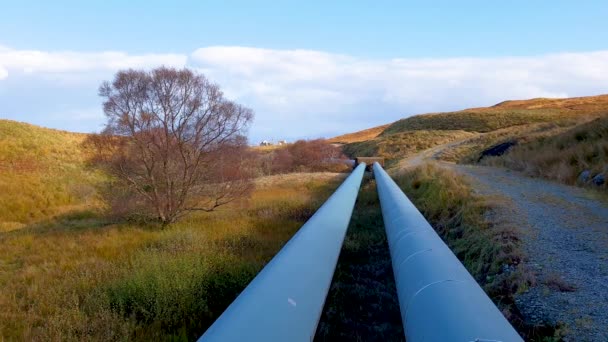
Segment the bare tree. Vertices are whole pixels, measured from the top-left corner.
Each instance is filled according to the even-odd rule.
[[[128,70],[118,72],[112,82],[103,82],[98,93],[104,100],[103,108],[108,120],[103,132],[90,140],[96,148],[95,160],[106,168],[115,178],[113,189],[114,195],[122,198],[123,205],[136,207],[147,214],[153,215],[164,225],[171,223],[189,211],[197,210],[210,211],[248,193],[251,188],[251,174],[248,168],[248,157],[244,133],[253,117],[252,110],[227,100],[217,85],[210,82],[202,75],[187,69],[180,70],[162,67],[150,71]]]

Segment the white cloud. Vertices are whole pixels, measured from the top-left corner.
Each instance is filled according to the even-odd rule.
[[[126,68],[149,68],[161,65],[196,68],[218,83],[228,96],[253,108],[257,114],[251,131],[253,139],[327,136],[390,122],[410,114],[459,109],[474,106],[490,105],[508,99],[578,96],[608,93],[608,51],[581,53],[563,53],[523,57],[469,58],[414,58],[370,59],[310,50],[278,50],[229,46],[199,48],[190,54],[131,54],[123,52],[55,52],[13,49],[0,46],[0,113],[14,116],[22,113],[12,113],[19,105],[11,105],[12,97],[18,96],[20,103],[29,102],[29,112],[43,113],[50,108],[56,108],[71,114],[86,107],[90,117],[95,117],[95,108],[99,108],[99,117],[103,119],[96,92],[100,81],[110,79],[116,70]],[[52,95],[44,95],[46,87],[53,87]],[[82,130],[99,129],[87,126],[83,119]],[[44,124],[42,120],[24,118],[24,120]],[[33,86],[37,90],[26,94]]]
[[[160,65],[179,67],[186,66],[187,55],[173,54],[153,54],[131,55],[124,52],[118,52],[112,51],[87,53],[66,51],[64,52],[51,52],[32,50],[17,50],[4,47],[0,47],[0,66],[7,73],[6,69],[29,73],[68,73],[102,71],[113,71],[125,68],[148,68]]]
[[[445,110],[454,110],[471,106],[490,105],[504,100],[538,97],[562,97],[608,93],[608,51],[553,54],[529,57],[455,58],[367,59],[307,50],[275,50],[240,47],[220,47],[200,48],[192,53],[190,63],[218,81],[226,89],[228,94],[250,102],[257,109],[259,124],[253,127],[260,132],[274,131],[314,135],[360,128],[397,119],[407,114]],[[272,124],[279,115],[284,126]]]

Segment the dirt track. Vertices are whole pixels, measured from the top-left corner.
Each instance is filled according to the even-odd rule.
[[[565,341],[608,341],[608,205],[598,200],[587,190],[527,177],[502,169],[464,165],[443,165],[469,177],[476,191],[483,195],[500,196],[506,198],[510,203],[499,211],[494,219],[504,220],[520,228],[523,236],[523,245],[528,257],[527,264],[537,277],[536,285],[515,299],[523,315],[531,322],[566,323]]]

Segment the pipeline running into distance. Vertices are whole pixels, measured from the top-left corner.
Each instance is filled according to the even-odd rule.
[[[266,266],[262,270],[204,334],[199,340],[207,342],[218,341],[226,342],[235,341],[311,341],[314,336],[331,282],[365,169],[365,164],[361,163],[321,207],[301,228]]]

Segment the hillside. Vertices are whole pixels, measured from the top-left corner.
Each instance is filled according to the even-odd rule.
[[[378,136],[364,140],[358,140],[344,145],[344,152],[351,156],[369,156],[378,155],[389,159],[389,164],[427,148],[459,141],[447,151],[443,151],[442,158],[453,161],[468,162],[476,162],[481,151],[496,144],[513,139],[519,139],[525,142],[557,134],[598,117],[608,115],[608,95],[558,99],[541,98],[526,100],[505,101],[490,107],[473,108],[452,112],[424,114],[401,119],[387,126]],[[362,131],[350,134],[363,136]],[[340,137],[331,139],[338,141]]]
[[[95,204],[95,191],[94,184],[103,177],[100,173],[86,168],[86,152],[81,145],[87,135],[44,128],[24,123],[0,119],[0,231],[8,230],[73,209],[86,207]]]
[[[583,185],[592,183],[598,187],[606,189],[606,179],[608,171],[608,116],[603,116],[589,122],[581,124],[557,134],[540,135],[514,146],[509,152],[501,156],[489,158],[483,162],[487,164],[505,167],[523,172],[529,176],[546,178],[556,180],[568,184],[577,184]]]
[[[417,115],[397,121],[389,126],[381,135],[388,135],[409,130],[463,130],[473,132],[489,132],[508,127],[544,122],[552,122],[580,117],[585,117],[604,114],[608,114],[608,95],[560,99],[543,99],[545,98],[526,100],[506,101],[490,107],[475,108],[452,112]]]
[[[99,208],[95,185],[103,182],[105,176],[87,167],[88,150],[81,145],[88,135],[48,129],[14,121],[0,120],[0,290],[0,341],[43,340],[55,341],[108,340],[193,340],[199,337],[246,285],[339,185],[345,175],[333,173],[301,173],[257,178],[251,198],[243,198],[211,213],[197,212],[166,229],[137,222],[108,219]]]
[[[390,125],[386,124],[352,133],[345,134],[328,139],[329,142],[334,143],[346,144],[360,142],[376,138]]]
[[[405,157],[439,145],[446,144],[456,140],[471,137],[472,133],[460,130],[411,130],[388,135],[384,135],[370,140],[347,144],[343,146],[344,153],[353,157],[358,156],[381,156],[387,159],[389,167],[393,163]]]

